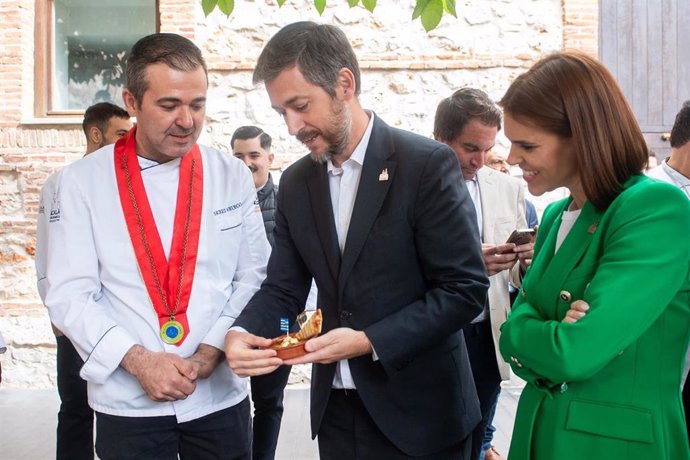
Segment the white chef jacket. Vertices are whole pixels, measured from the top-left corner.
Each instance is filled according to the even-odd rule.
[[[251,174],[242,161],[211,148],[201,146],[204,179],[202,217],[196,268],[187,314],[190,330],[181,346],[165,344],[160,337],[160,325],[141,277],[121,206],[114,168],[113,145],[109,145],[64,168],[42,192],[42,204],[39,208],[39,231],[37,245],[37,272],[39,292],[55,325],[68,336],[86,362],[79,373],[88,383],[89,403],[96,411],[119,416],[151,416],[176,415],[178,422],[189,421],[235,405],[247,396],[246,380],[235,375],[223,361],[208,379],[198,380],[195,392],[186,399],[172,402],[155,402],[149,399],[136,379],[118,365],[128,350],[137,343],[148,350],[174,353],[184,358],[190,357],[202,342],[222,350],[227,330],[263,281],[270,248],[267,240]],[[180,158],[161,165],[139,157],[143,180],[165,253],[169,254],[177,195]]]

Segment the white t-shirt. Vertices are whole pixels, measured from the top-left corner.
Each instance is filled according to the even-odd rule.
[[[581,212],[581,208],[573,211],[565,210],[562,215],[562,220],[558,230],[557,239],[555,246],[555,252],[557,252],[563,242],[574,225]]]

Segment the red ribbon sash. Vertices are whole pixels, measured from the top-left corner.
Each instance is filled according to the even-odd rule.
[[[183,326],[183,338],[176,345],[182,345],[190,330],[186,313],[192,288],[197,257],[201,223],[201,215],[203,199],[203,171],[200,150],[197,144],[181,159],[173,233],[170,251],[170,261],[167,260],[146,193],[136,153],[135,127],[117,141],[114,151],[115,170],[120,200],[128,230],[141,274],[161,327],[173,318]]]

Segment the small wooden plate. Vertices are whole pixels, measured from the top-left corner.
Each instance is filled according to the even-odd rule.
[[[305,349],[305,342],[301,342],[285,347],[278,346],[284,340],[285,336],[281,336],[274,339],[272,345],[269,346],[269,348],[276,350],[278,358],[285,360],[299,357],[304,355],[308,352]],[[290,336],[294,336],[293,332]]]

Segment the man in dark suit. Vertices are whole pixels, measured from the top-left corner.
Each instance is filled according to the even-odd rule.
[[[240,375],[267,374],[282,364],[313,363],[311,402],[312,435],[318,436],[321,459],[381,458],[468,459],[471,431],[481,418],[461,329],[480,313],[485,303],[488,281],[481,253],[474,208],[461,177],[458,161],[449,146],[391,127],[359,105],[360,77],[357,59],[344,33],[334,26],[303,22],[285,26],[270,40],[260,55],[254,75],[254,82],[265,82],[271,105],[284,119],[290,132],[310,150],[310,156],[301,159],[282,174],[276,215],[275,242],[264,284],[235,322],[226,339],[226,357],[231,368]],[[280,319],[287,316],[292,322],[305,304],[312,275],[316,280],[323,317],[323,334],[306,342],[307,355],[282,362],[273,350],[263,350],[280,331]]]

